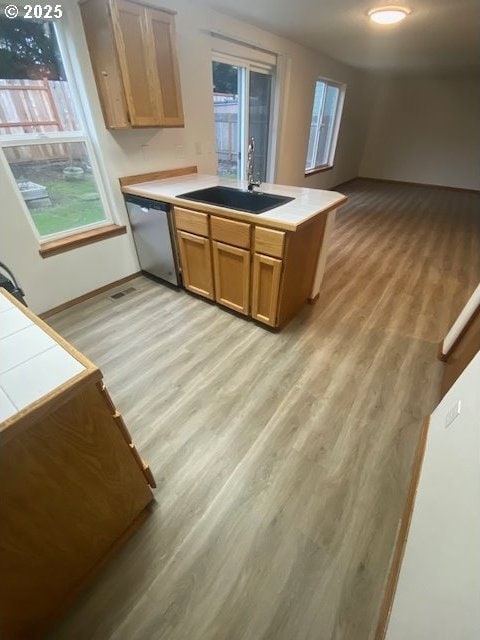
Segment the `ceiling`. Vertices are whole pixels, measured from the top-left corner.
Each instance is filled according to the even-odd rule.
[[[412,9],[412,14],[399,24],[386,26],[377,25],[368,20],[367,13],[370,8],[389,4],[383,0],[369,2],[362,0],[200,0],[206,5],[315,49],[352,66],[368,69],[397,70],[448,70],[471,69],[480,65],[480,0],[406,0],[404,4]],[[391,4],[403,3],[393,0]]]

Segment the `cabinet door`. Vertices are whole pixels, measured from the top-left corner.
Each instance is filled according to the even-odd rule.
[[[245,315],[249,315],[250,266],[250,251],[225,244],[212,240],[216,301],[219,303]]]
[[[152,58],[153,76],[157,84],[155,91],[162,126],[184,126],[184,119],[177,59],[175,47],[175,39],[174,16],[166,11],[147,7],[145,10],[148,35],[148,44]]]
[[[271,326],[276,326],[277,322],[277,314],[281,273],[282,267],[282,261],[262,254],[254,254],[252,297],[252,316],[253,318]]]
[[[79,4],[91,62],[94,73],[106,126],[112,129],[130,129],[129,116],[118,58],[115,52],[115,44],[111,21],[111,14],[106,4],[97,0],[86,0]]]
[[[161,115],[158,104],[158,80],[154,77],[153,62],[153,54],[146,19],[146,11],[143,6],[128,0],[110,0],[113,30],[126,99],[129,111],[130,121],[133,126],[159,126],[161,122]]]
[[[182,231],[178,231],[177,236],[181,263],[183,283],[185,287],[195,293],[210,299],[214,299],[214,294],[211,259],[210,239],[198,236]]]

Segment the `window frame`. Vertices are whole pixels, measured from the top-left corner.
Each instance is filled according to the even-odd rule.
[[[334,164],[342,115],[346,91],[346,84],[323,77],[318,77],[315,82],[315,86],[314,91],[307,144],[306,156],[304,173],[305,177],[334,168]],[[318,145],[322,123],[324,115],[325,104],[327,92],[329,87],[334,87],[339,90],[339,94],[336,106],[333,125],[327,151],[327,160],[325,163],[311,167],[307,167],[308,153],[308,149],[310,145],[310,135],[314,113],[313,112],[318,82],[323,82],[325,86],[318,121],[315,132],[315,138],[312,156],[315,162],[318,151]]]
[[[112,199],[104,169],[100,161],[93,127],[89,118],[82,98],[86,94],[79,85],[77,77],[81,80],[80,69],[74,67],[70,53],[68,21],[65,12],[61,20],[52,20],[60,54],[79,127],[78,131],[40,132],[16,134],[12,135],[0,134],[0,164],[4,170],[9,181],[18,198],[18,202],[26,217],[34,235],[40,245],[82,234],[86,232],[98,230],[118,224],[113,215],[113,210],[111,205]],[[92,223],[49,234],[41,235],[36,226],[30,211],[20,191],[4,150],[10,147],[68,143],[78,142],[85,144],[92,169],[92,173],[105,216],[102,220]]]
[[[246,180],[246,153],[249,142],[249,130],[248,132],[250,97],[250,71],[271,75],[269,123],[266,178],[268,182],[272,182],[275,174],[275,145],[273,133],[277,117],[278,106],[276,98],[277,92],[277,65],[272,63],[262,61],[260,55],[258,60],[254,60],[256,49],[248,47],[248,45],[240,45],[244,48],[251,51],[251,57],[244,57],[239,54],[223,53],[218,47],[211,50],[211,63],[216,62],[228,64],[244,69],[242,85],[239,89],[239,93],[242,97],[239,109],[241,120],[239,129],[243,152],[240,167],[240,175],[239,180]]]

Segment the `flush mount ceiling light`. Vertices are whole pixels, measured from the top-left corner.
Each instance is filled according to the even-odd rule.
[[[408,8],[397,6],[385,6],[383,7],[373,8],[367,13],[371,20],[379,24],[386,25],[398,23],[407,17],[412,11]]]

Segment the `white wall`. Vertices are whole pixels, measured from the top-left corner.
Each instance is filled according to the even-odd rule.
[[[67,0],[62,3],[71,27],[70,36],[81,67],[80,79],[84,84],[107,176],[113,195],[117,222],[126,223],[126,215],[118,185],[119,176],[196,164],[201,172],[216,173],[216,164],[211,86],[211,30],[218,31],[279,54],[283,96],[277,152],[276,182],[318,188],[327,188],[356,176],[363,146],[367,108],[363,86],[363,74],[282,38],[184,0],[149,0],[153,3],[177,10],[177,42],[186,125],[184,129],[150,129],[110,133],[104,126],[76,0]],[[0,165],[1,220],[0,259],[9,265],[22,283],[30,306],[37,312],[41,312],[136,271],[138,265],[130,235],[113,238],[46,259],[39,257],[37,242],[21,208],[18,195]],[[327,76],[348,85],[335,165],[333,170],[307,178],[303,174],[315,80],[319,76]]]
[[[370,115],[367,140],[360,166],[360,176],[381,178],[480,190],[480,83],[477,76],[457,75],[422,75],[410,77],[398,76],[379,76],[371,81],[371,87],[374,100]]]
[[[411,522],[385,640],[478,640],[480,636],[480,463],[480,397],[478,393],[478,382],[480,374],[480,353],[478,353],[444,397],[431,416],[426,449],[418,485]],[[461,402],[460,414],[447,426],[447,415]]]

